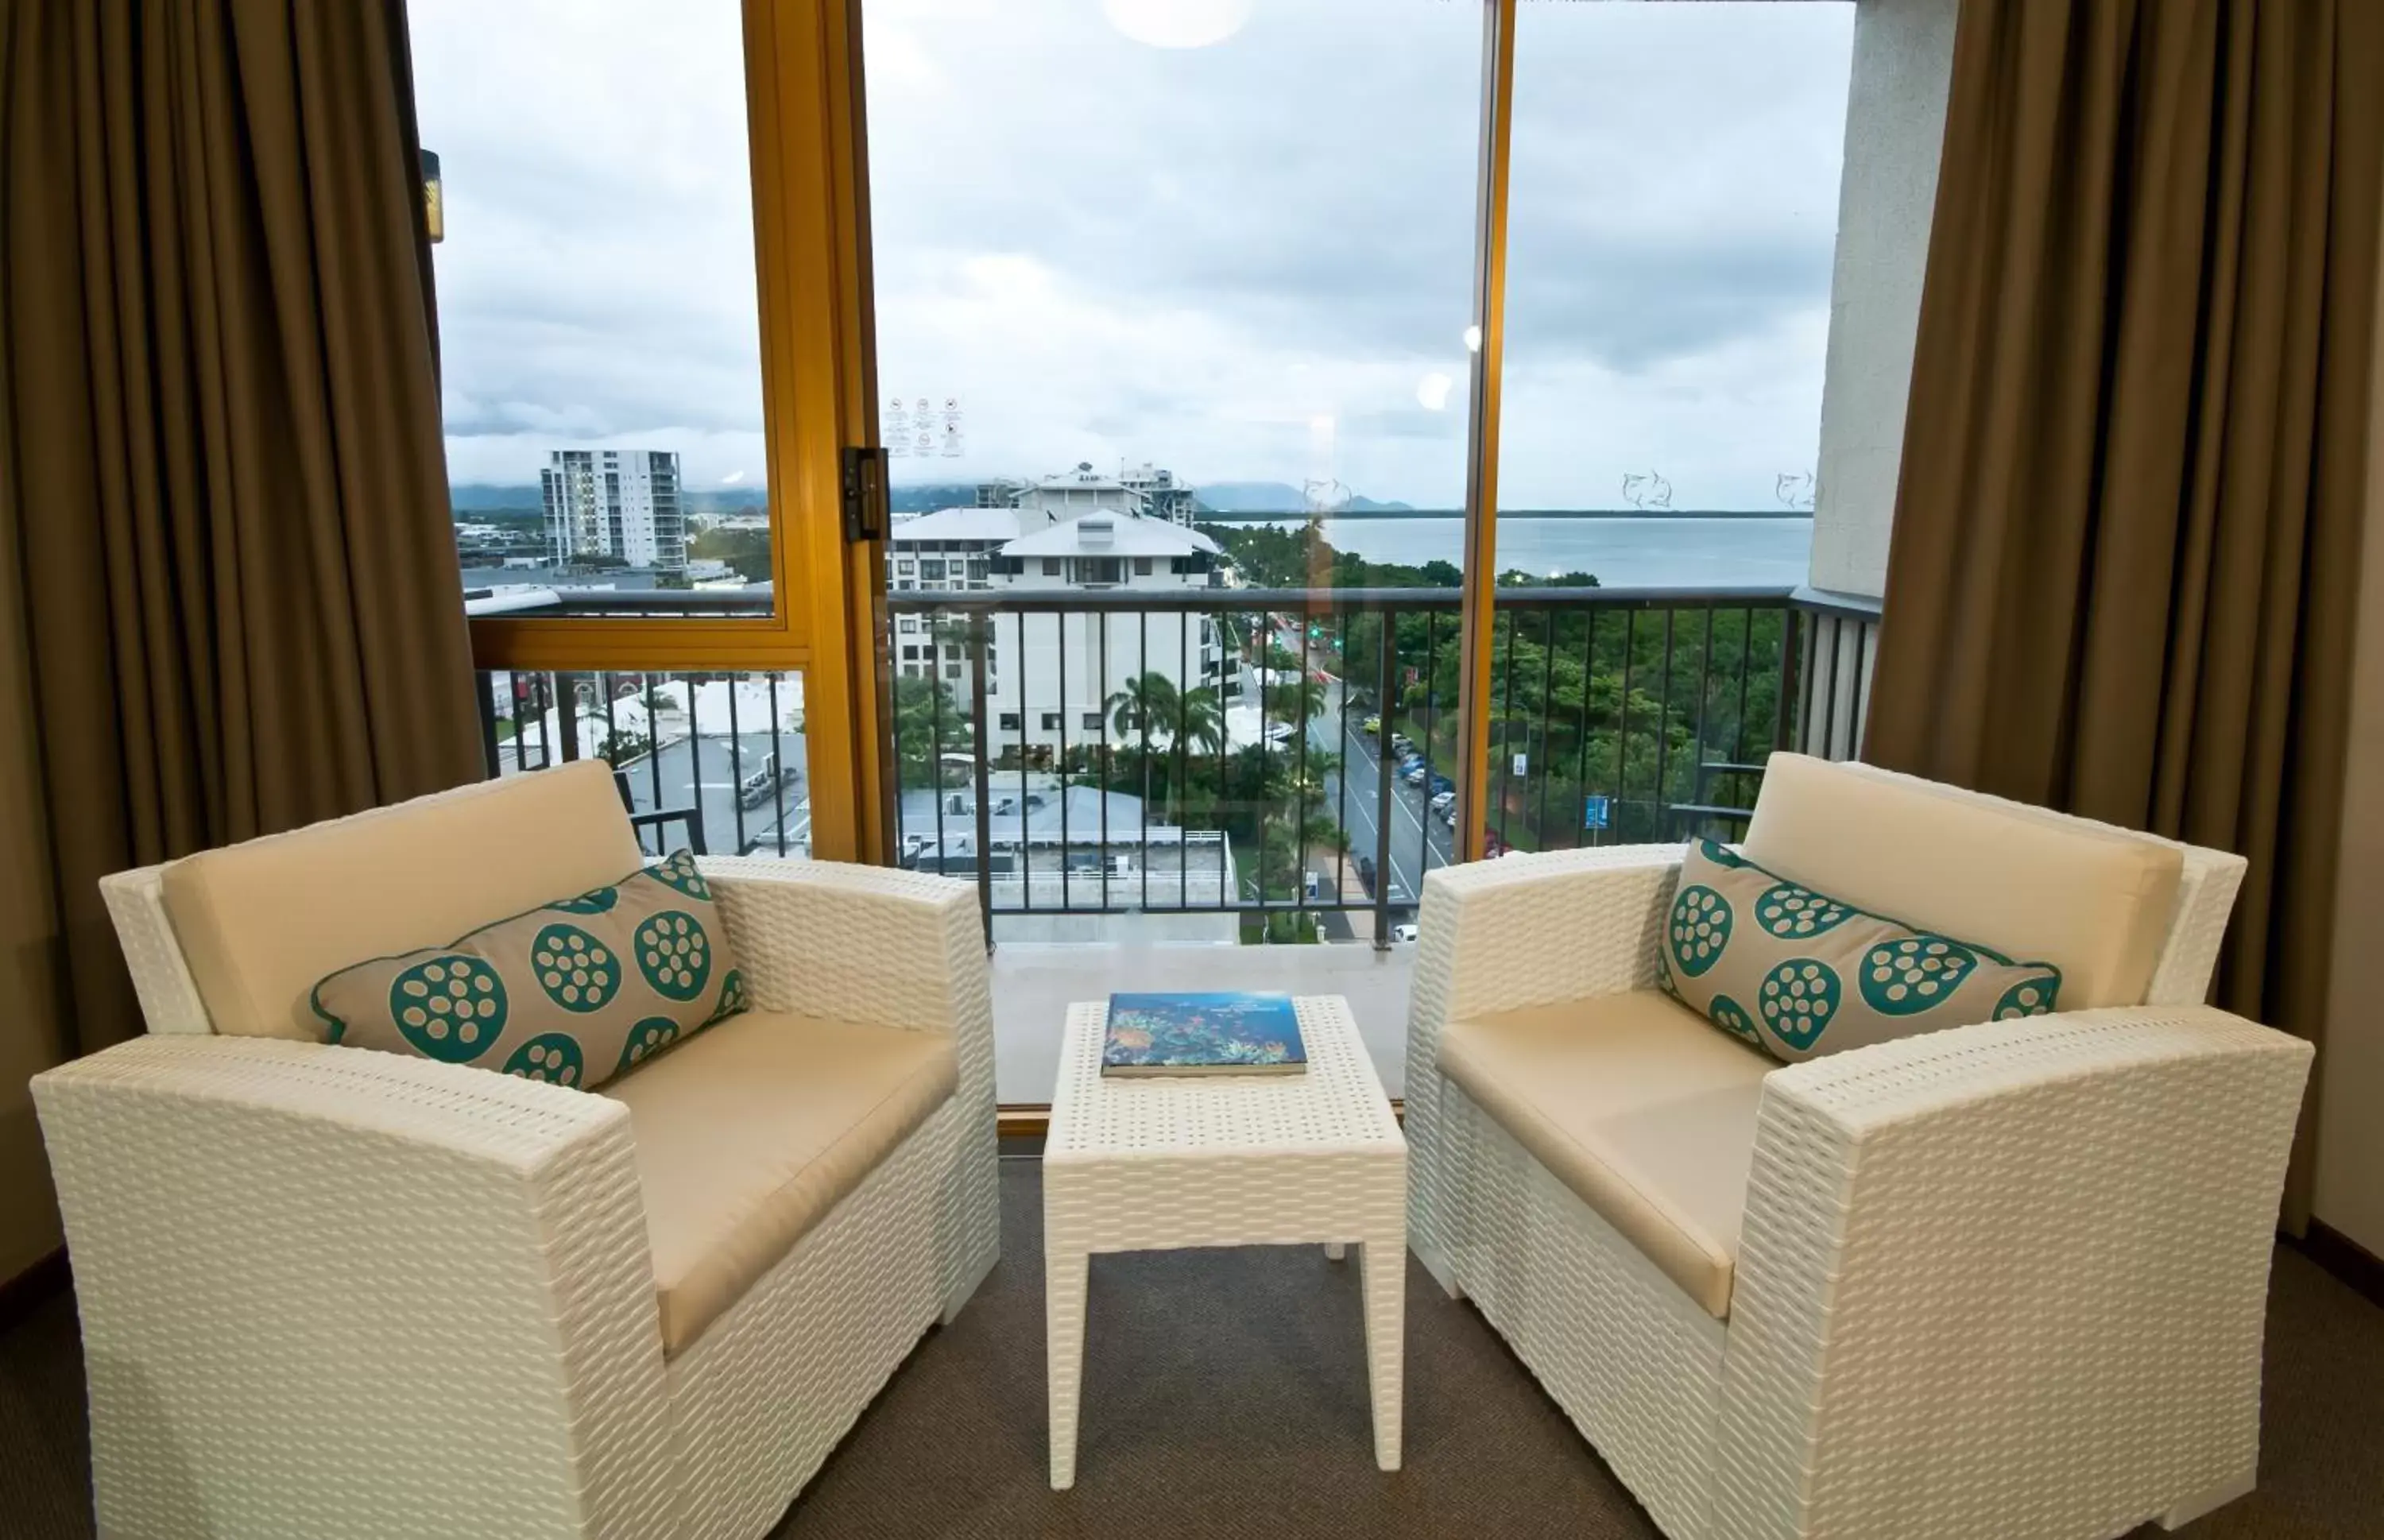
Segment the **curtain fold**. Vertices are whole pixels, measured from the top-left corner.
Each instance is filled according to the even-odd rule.
[[[0,371],[2,537],[16,543],[57,907],[64,925],[71,1045],[88,1050],[139,1028],[94,883],[103,874],[445,788],[483,774],[445,478],[404,6],[284,0],[81,0],[0,10]]]
[[[1959,19],[1865,756],[1885,765],[2244,854],[2251,863],[2216,988],[2220,1004],[2315,1039],[2324,1017],[2347,728],[2384,171],[2384,7],[2346,0],[1966,0]],[[2287,1192],[2288,1223],[2305,1220],[2315,1097]]]

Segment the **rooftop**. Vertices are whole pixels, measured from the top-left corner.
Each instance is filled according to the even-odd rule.
[[[1104,512],[1063,523],[1012,541],[1003,547],[1002,555],[1024,557],[1065,556],[1176,556],[1219,552],[1217,543],[1208,536],[1164,520],[1122,512]]]
[[[891,543],[935,540],[1015,540],[1024,528],[1021,511],[1013,507],[956,506],[898,520],[888,529],[888,540]]]

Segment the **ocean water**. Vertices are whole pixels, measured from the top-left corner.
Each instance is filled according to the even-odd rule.
[[[1500,520],[1497,567],[1543,574],[1585,571],[1608,587],[1673,586],[1798,585],[1807,581],[1812,533],[1810,517],[1707,519],[1686,517],[1590,518],[1509,518]],[[1326,518],[1323,536],[1336,550],[1354,551],[1370,561],[1413,565],[1435,559],[1458,563],[1463,543],[1461,518]]]

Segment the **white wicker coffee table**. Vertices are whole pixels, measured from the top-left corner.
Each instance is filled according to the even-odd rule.
[[[1302,1074],[1103,1079],[1099,1070],[1107,1004],[1071,1006],[1043,1164],[1051,1486],[1062,1490],[1074,1484],[1089,1256],[1098,1252],[1225,1246],[1322,1243],[1337,1258],[1347,1242],[1360,1245],[1375,1459],[1384,1472],[1400,1465],[1406,1194],[1404,1141],[1347,1005],[1338,996],[1295,1000],[1309,1062]]]

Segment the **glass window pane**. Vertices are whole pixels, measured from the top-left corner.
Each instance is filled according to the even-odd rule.
[[[568,671],[488,671],[480,674],[483,727],[501,776],[534,772],[568,761],[602,759],[613,767],[644,848],[655,855],[688,847],[708,854],[808,859],[813,842],[802,677],[800,671],[708,673]]]
[[[741,23],[738,6],[718,2],[674,8],[581,0],[414,0],[408,7],[422,143],[438,157],[443,234],[435,251],[446,436],[459,559],[474,612],[768,613],[771,566]]]
[[[1165,0],[1007,6],[976,0],[863,0],[880,432],[889,451],[897,561],[950,553],[1010,663],[987,679],[987,773],[1010,806],[984,855],[998,938],[1372,939],[1372,898],[1343,850],[1381,852],[1403,912],[1451,844],[1404,781],[1385,819],[1377,796],[1393,766],[1358,727],[1377,691],[1455,690],[1456,597],[1447,596],[1432,639],[1427,606],[1338,627],[1324,608],[1291,600],[1279,614],[1233,598],[1244,590],[1456,583],[1461,538],[1481,76],[1479,3],[1359,0],[1183,6]],[[899,693],[900,835],[913,860],[976,863],[938,806],[975,796],[976,757],[940,758],[930,732],[934,702]],[[1198,751],[1175,752],[1167,718],[1187,695],[1184,735]],[[974,679],[946,697],[943,719],[966,718]],[[1218,595],[1214,612],[1185,611],[1186,594]],[[895,593],[898,615],[941,596]]]
[[[1520,6],[1509,197],[1497,561],[1500,601],[1493,628],[1488,830],[1493,850],[1737,835],[1757,778],[1743,769],[1772,747],[1783,649],[1793,635],[1786,596],[1807,578],[1855,6],[1811,2]],[[1628,590],[1669,592],[1630,606]]]

